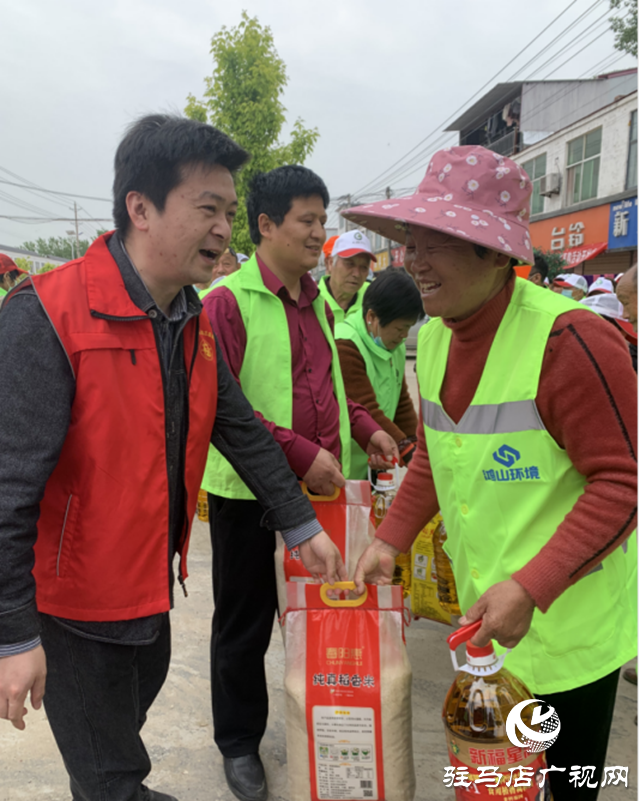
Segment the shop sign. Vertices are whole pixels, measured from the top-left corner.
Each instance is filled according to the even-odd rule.
[[[609,204],[565,214],[530,224],[530,232],[533,245],[545,251],[551,251],[561,253],[568,251],[578,253],[579,250],[606,243],[608,236],[609,214]]]
[[[610,204],[610,211],[608,245],[610,250],[617,249],[630,249],[637,248],[637,196]]]

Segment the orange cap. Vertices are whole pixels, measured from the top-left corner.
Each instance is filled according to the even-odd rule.
[[[328,239],[325,243],[323,247],[323,252],[326,258],[331,256],[333,248],[335,242],[338,238],[338,235],[334,235]]]

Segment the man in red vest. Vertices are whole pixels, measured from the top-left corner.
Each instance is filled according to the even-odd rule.
[[[301,558],[312,574],[330,581],[346,576],[338,551],[320,527],[282,453],[230,375],[192,284],[209,280],[217,259],[227,249],[237,204],[233,175],[249,155],[222,133],[203,123],[155,114],[135,122],[119,146],[115,159],[114,210],[116,230],[97,239],[82,258],[24,282],[7,295],[0,317],[0,340],[3,346],[0,441],[0,716],[23,730],[26,696],[39,709],[46,689],[45,710],[69,774],[74,801],[172,801],[172,797],[143,786],[151,765],[139,732],[168,671],[170,656],[169,610],[173,605],[174,555],[178,580],[184,589],[189,533],[210,441],[226,456],[264,507],[263,526],[283,532],[288,547],[300,547]]]

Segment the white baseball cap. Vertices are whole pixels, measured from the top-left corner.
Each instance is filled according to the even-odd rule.
[[[623,306],[615,294],[604,293],[588,296],[580,301],[581,304],[586,306],[602,316],[612,319],[626,335],[636,340],[638,335],[634,332],[632,324],[625,319]]]
[[[343,258],[348,258],[363,253],[367,253],[375,262],[377,260],[372,250],[370,241],[366,235],[358,230],[351,230],[344,233],[338,237],[334,244],[332,252],[332,257],[339,256]]]
[[[577,288],[581,290],[586,294],[589,288],[586,280],[583,276],[572,274],[559,274],[554,280],[554,284],[561,286],[568,287]]]
[[[600,276],[592,283],[589,289],[588,296],[600,293],[614,294],[614,287],[611,281],[603,276]]]

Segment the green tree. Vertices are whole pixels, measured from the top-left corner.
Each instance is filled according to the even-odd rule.
[[[252,159],[236,178],[236,189],[240,203],[233,231],[232,246],[240,252],[250,254],[253,249],[249,234],[245,203],[249,184],[255,173],[268,171],[285,164],[302,164],[311,153],[319,136],[318,130],[305,128],[301,118],[295,121],[290,139],[286,144],[280,140],[286,110],[281,101],[288,80],[284,63],[276,51],[271,28],[261,26],[257,18],[250,17],[244,10],[238,27],[228,29],[224,27],[211,39],[211,51],[214,61],[213,76],[205,78],[206,89],[203,100],[199,101],[192,95],[188,96],[185,114],[192,119],[210,123],[231,137],[251,154]]]
[[[85,254],[92,241],[107,230],[101,228],[93,239],[80,239],[78,249],[74,238],[72,246],[72,240],[66,237],[49,237],[48,239],[40,238],[34,241],[27,241],[22,244],[21,248],[32,251],[42,256],[55,256],[59,258],[69,259],[76,258]]]
[[[21,269],[29,272],[33,269],[33,265],[31,261],[28,257],[15,257],[14,261],[17,267]]]
[[[36,272],[40,273],[44,273],[54,269],[59,266],[58,264],[49,262],[47,262],[42,265],[42,267]]]
[[[564,259],[561,252],[553,251],[546,251],[541,248],[534,248],[534,253],[535,255],[544,257],[549,267],[548,278],[550,283],[554,280],[557,275],[563,273],[564,269],[567,265],[567,263]]]
[[[615,34],[615,38],[614,47],[619,50],[632,55],[637,58],[638,52],[637,11],[637,0],[610,0],[610,9],[620,9],[621,15],[610,17],[611,27]]]

